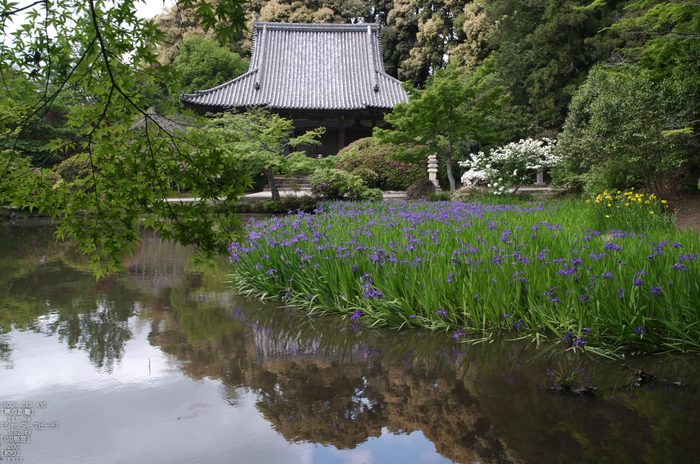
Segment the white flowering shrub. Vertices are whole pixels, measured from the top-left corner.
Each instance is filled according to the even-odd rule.
[[[543,137],[541,140],[528,139],[510,143],[491,151],[489,157],[482,152],[475,154],[470,154],[470,160],[458,162],[460,166],[468,169],[462,176],[462,184],[467,185],[487,185],[495,188],[495,194],[502,194],[509,190],[514,194],[521,185],[528,185],[534,182],[536,173],[541,169],[555,167],[560,161],[560,157],[553,152],[557,141]]]

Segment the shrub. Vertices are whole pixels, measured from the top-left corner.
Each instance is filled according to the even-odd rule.
[[[294,152],[287,157],[287,168],[283,172],[291,176],[307,175],[311,174],[317,170],[323,168],[330,168],[335,166],[334,157],[328,157],[321,159],[308,156],[303,152]]]
[[[486,186],[468,185],[459,189],[452,193],[451,198],[452,201],[456,201],[465,202],[477,200],[480,201],[484,201],[486,196],[487,195],[491,194],[490,190]]]
[[[363,179],[369,188],[379,188],[380,184],[379,185],[380,178],[379,174],[373,170],[363,166],[355,169],[350,173]]]
[[[271,200],[263,203],[262,206],[264,212],[267,213],[273,214],[278,213],[282,213],[282,210],[281,205],[279,200]]]
[[[374,188],[372,189],[368,189],[367,191],[365,200],[368,201],[379,201],[383,200],[383,194],[381,190],[379,189]]]
[[[522,139],[518,142],[513,142],[493,150],[488,157],[482,152],[470,155],[470,160],[459,163],[461,167],[471,168],[462,175],[462,184],[471,185],[476,185],[480,183],[485,183],[495,188],[494,194],[502,194],[508,189],[512,189],[512,193],[516,193],[520,186],[531,184],[537,171],[546,167],[555,167],[560,160],[558,156],[554,154],[555,141],[544,137],[542,140]]]
[[[338,168],[350,172],[362,169],[358,175],[364,179],[370,187],[375,186],[383,190],[406,190],[415,180],[427,177],[427,169],[423,163],[409,163],[392,161],[391,156],[397,149],[393,144],[380,144],[376,138],[369,137],[355,141],[339,152],[336,158],[336,164]],[[373,177],[364,170],[373,171],[377,176],[376,183],[368,181],[364,176]]]
[[[295,212],[302,211],[308,213],[312,213],[317,208],[319,199],[315,197],[307,195],[293,196],[285,195],[280,198],[279,204],[282,210],[281,213],[287,213],[291,211]]]
[[[85,153],[79,153],[61,162],[55,169],[57,173],[64,181],[69,183],[77,180],[86,178],[91,175],[94,169],[90,162],[89,156]]]
[[[324,200],[339,200],[346,199],[358,201],[370,200],[378,200],[382,198],[381,190],[375,189],[369,189],[364,181],[358,176],[349,173],[339,169],[325,168],[316,171],[310,178],[312,193]]]
[[[439,201],[444,201],[448,202],[451,201],[451,196],[450,192],[443,191],[441,192],[433,193],[428,195],[428,201],[434,202]]]
[[[406,200],[413,200],[426,199],[430,194],[435,194],[435,187],[431,181],[427,179],[418,179],[411,184],[406,191]]]
[[[311,214],[318,206],[319,198],[308,195],[301,195],[297,197],[285,195],[279,200],[271,200],[260,202],[239,202],[236,206],[236,212],[245,214],[252,213],[281,214],[287,214],[290,212],[297,212],[302,211]]]

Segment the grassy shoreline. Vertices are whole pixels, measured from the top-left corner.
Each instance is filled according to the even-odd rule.
[[[696,233],[674,229],[659,208],[664,207],[655,199],[646,199],[635,209],[616,208],[613,203],[585,203],[576,201],[505,204],[426,202],[384,203],[327,203],[313,215],[302,213],[255,222],[248,225],[247,243],[231,245],[235,285],[240,291],[284,300],[287,305],[314,313],[340,312],[358,323],[399,328],[420,327],[450,332],[457,340],[474,341],[489,333],[506,331],[516,337],[560,339],[567,349],[659,351],[700,351],[700,264],[700,239]],[[614,227],[621,220],[643,230],[619,230]],[[619,217],[609,213],[605,208],[612,208]],[[642,217],[632,221],[630,213]]]

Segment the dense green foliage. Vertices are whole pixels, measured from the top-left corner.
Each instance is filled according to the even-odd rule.
[[[240,160],[245,163],[249,172],[263,171],[270,187],[273,200],[280,200],[280,196],[275,179],[275,175],[293,172],[310,172],[314,166],[322,163],[317,160],[307,158],[300,152],[289,152],[299,145],[307,145],[318,144],[318,138],[326,129],[322,128],[307,132],[297,137],[292,137],[294,127],[292,121],[270,113],[264,110],[251,110],[244,113],[228,113],[215,117],[210,118],[209,124],[213,131],[219,134],[222,144],[228,147],[235,146],[235,150]]]
[[[136,228],[142,215],[146,214],[144,224],[181,243],[197,245],[202,258],[207,259],[224,252],[233,235],[234,218],[227,211],[249,182],[248,171],[215,133],[202,129],[180,130],[167,119],[154,117],[146,111],[151,104],[144,89],[155,85],[174,90],[177,82],[169,66],[159,66],[152,47],[164,38],[154,21],[138,19],[134,0],[125,0],[117,5],[99,0],[84,2],[62,0],[57,2],[39,2],[26,8],[10,3],[3,4],[0,30],[6,38],[0,46],[0,83],[3,89],[0,113],[0,203],[33,209],[61,218],[57,234],[61,238],[73,238],[81,251],[89,255],[97,272],[119,267],[123,256],[137,239]],[[53,135],[50,141],[42,145],[43,158],[27,157],[20,143],[32,129],[32,124],[43,118],[71,91],[73,96],[63,117],[69,130]],[[233,26],[216,32],[223,41],[242,27],[243,11],[239,2],[228,1],[202,9],[202,23],[209,28],[218,18]],[[74,153],[85,153],[75,160],[89,165],[76,171],[84,173],[67,180],[43,168]],[[203,200],[192,205],[167,201],[175,180]],[[21,18],[21,25],[11,32],[8,20]],[[195,1],[181,0],[182,7],[194,6]]]
[[[393,125],[393,130],[375,128],[375,136],[382,142],[392,143],[398,147],[396,154],[397,159],[413,160],[427,160],[428,154],[437,154],[440,161],[446,167],[450,190],[455,190],[456,182],[452,169],[454,157],[460,145],[474,146],[501,141],[506,135],[503,131],[499,131],[499,121],[502,117],[501,111],[506,100],[503,87],[499,86],[499,81],[494,77],[492,63],[483,66],[473,75],[466,77],[458,69],[452,68],[437,71],[424,90],[410,90],[410,102],[398,104],[392,113],[387,115],[385,119]]]
[[[156,16],[154,20],[164,35],[163,40],[155,44],[159,62],[164,65],[171,65],[178,58],[183,41],[189,37],[195,36],[210,40],[217,41],[227,48],[235,52],[239,51],[235,44],[245,33],[244,28],[238,27],[231,29],[225,18],[220,18],[214,15],[212,23],[212,9],[217,8],[217,0],[201,0],[194,2],[168,2],[163,4],[163,12]],[[218,30],[225,30],[231,35],[225,40],[216,39]],[[243,26],[247,21],[248,17],[241,17],[237,22],[237,26]],[[205,16],[209,17],[205,23],[204,19]],[[249,56],[249,50],[245,56]]]
[[[50,167],[59,163],[64,159],[76,153],[77,149],[69,147],[62,151],[52,150],[48,145],[51,140],[59,138],[68,139],[75,137],[78,131],[69,121],[68,116],[72,106],[85,104],[89,101],[84,94],[78,90],[70,88],[64,90],[53,99],[47,101],[20,124],[24,102],[33,100],[36,92],[40,91],[35,81],[20,74],[8,70],[4,82],[7,88],[11,88],[4,105],[0,105],[1,117],[0,127],[6,123],[5,146],[12,147],[19,157],[26,159],[32,164],[44,167]],[[58,90],[55,86],[51,86],[50,93]],[[21,125],[21,130],[15,130]]]
[[[520,130],[528,132],[522,135],[540,135],[536,132],[557,130],[563,123],[569,101],[579,85],[585,80],[588,71],[596,62],[609,58],[611,50],[590,40],[598,35],[600,30],[613,23],[613,18],[622,2],[616,1],[564,0],[520,0],[505,2],[494,0],[485,0],[489,17],[498,22],[498,31],[492,34],[490,43],[494,51],[499,75],[504,81],[513,98],[513,103],[523,114],[519,122]]]
[[[247,71],[248,63],[237,54],[221,46],[216,42],[197,36],[192,36],[185,39],[180,47],[180,53],[174,62],[174,69],[180,76],[181,91],[185,93],[192,93],[196,90],[203,90],[212,88],[234,79]]]
[[[634,2],[626,8],[630,13],[612,27],[617,32],[628,41],[627,46],[623,51],[632,61],[636,61],[640,67],[648,71],[649,77],[655,82],[672,87],[674,93],[682,98],[686,119],[690,124],[686,127],[684,145],[683,149],[687,151],[687,160],[682,169],[674,174],[675,179],[681,188],[691,189],[700,175],[700,3],[686,0],[674,1],[643,0]]]
[[[395,161],[390,157],[397,151],[396,147],[390,144],[381,144],[373,136],[355,141],[340,151],[335,159],[337,167],[360,177],[365,181],[370,188],[378,188],[385,191],[392,190],[406,190],[414,181],[427,175],[425,167],[422,163],[408,163]]]
[[[700,74],[700,5],[696,2],[685,0],[676,1],[636,0],[626,8],[631,14],[613,25],[612,29],[618,32],[629,40],[629,53],[638,57],[642,66],[655,72],[657,76],[668,77],[679,77],[683,75]]]

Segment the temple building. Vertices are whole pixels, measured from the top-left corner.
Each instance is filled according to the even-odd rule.
[[[296,135],[321,126],[327,129],[320,146],[299,147],[311,155],[334,155],[346,145],[358,139],[371,136],[373,127],[385,125],[384,115],[400,102],[408,101],[408,96],[398,80],[385,73],[382,58],[380,28],[378,24],[312,24],[255,22],[254,26],[253,51],[249,71],[238,78],[208,90],[198,90],[193,94],[182,94],[181,99],[186,106],[201,113],[216,112],[253,107],[265,107],[281,116],[294,121]]]

